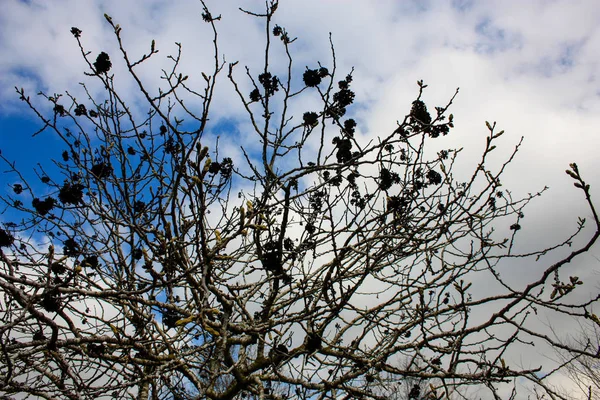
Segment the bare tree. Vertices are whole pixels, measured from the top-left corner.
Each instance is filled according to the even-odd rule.
[[[203,6],[203,18],[214,39],[214,69],[203,72],[204,86],[192,88],[179,68],[181,51],[171,57],[172,69],[163,73],[167,88],[157,91],[144,85],[137,68],[159,52],[153,41],[147,54],[135,59],[126,49],[118,23],[105,16],[114,32],[121,54],[91,53],[84,46],[85,31],[70,28],[88,65],[87,79],[101,81],[105,94],[80,100],[71,95],[39,94],[52,108],[47,112],[19,88],[17,93],[42,123],[43,135],[54,134],[64,145],[63,153],[34,167],[41,183],[27,178],[24,168],[4,156],[11,193],[5,192],[0,265],[1,317],[0,394],[25,397],[81,399],[99,398],[176,399],[296,398],[313,399],[388,398],[379,390],[383,382],[427,382],[427,389],[409,392],[408,398],[446,399],[462,387],[480,385],[500,399],[499,384],[524,377],[549,397],[560,397],[538,374],[540,367],[518,367],[507,356],[512,349],[538,342],[556,343],[529,321],[531,313],[542,310],[567,314],[599,324],[598,318],[587,311],[590,303],[571,305],[562,302],[581,282],[564,268],[597,241],[600,224],[589,190],[575,163],[568,171],[593,216],[589,239],[573,241],[584,228],[584,219],[572,235],[553,247],[517,254],[514,249],[525,207],[542,192],[515,199],[499,180],[519,148],[518,144],[497,169],[489,168],[489,158],[503,132],[487,122],[486,145],[476,170],[464,180],[452,173],[459,150],[437,148],[436,139],[453,131],[452,101],[429,112],[423,96],[426,85],[420,81],[416,99],[395,130],[369,142],[357,133],[357,122],[349,117],[354,99],[351,71],[338,72],[333,51],[329,64],[316,63],[298,76],[293,60],[294,36],[273,21],[278,2],[270,1],[263,13],[242,11],[265,22],[264,69],[256,71],[220,61],[217,28],[220,19]],[[217,85],[233,84],[257,143],[241,145],[239,158],[207,144],[212,121],[208,118]],[[537,257],[579,241],[566,257],[542,268],[534,279],[517,288],[508,283],[500,261]],[[141,116],[116,86],[111,64],[122,59],[149,110]],[[318,99],[319,108],[300,111],[297,100],[306,95]],[[275,64],[270,54],[279,45],[288,57],[283,65]],[[477,290],[473,282],[494,282],[494,290]],[[594,356],[597,349],[581,349],[580,354]]]
[[[578,331],[567,338],[553,330],[556,337],[560,344],[560,346],[555,347],[555,352],[559,359],[560,363],[564,366],[563,370],[589,400],[597,399],[600,394],[600,326],[593,318],[592,321],[585,321],[580,323]]]

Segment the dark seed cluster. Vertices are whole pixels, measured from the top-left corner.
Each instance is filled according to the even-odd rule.
[[[101,52],[97,57],[95,62],[93,64],[97,74],[107,73],[111,68],[112,67],[112,63],[111,62],[108,54],[104,52]]]

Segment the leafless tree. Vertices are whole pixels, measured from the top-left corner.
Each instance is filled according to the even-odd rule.
[[[599,324],[588,303],[573,305],[562,301],[582,283],[564,267],[590,248],[600,235],[600,223],[586,183],[574,163],[568,171],[593,216],[587,239],[574,239],[586,222],[556,246],[517,254],[514,248],[525,207],[542,192],[517,199],[501,184],[500,177],[517,152],[520,142],[497,168],[490,167],[489,158],[503,132],[488,122],[485,146],[476,170],[464,179],[452,172],[460,150],[438,148],[436,139],[453,132],[452,99],[429,112],[423,96],[426,85],[421,81],[412,107],[395,129],[370,142],[357,132],[357,122],[349,117],[354,99],[352,71],[338,71],[332,46],[332,59],[296,73],[293,34],[274,22],[277,1],[270,1],[263,12],[243,11],[265,23],[264,67],[259,72],[221,61],[217,30],[221,16],[212,15],[203,3],[203,17],[214,38],[214,69],[203,72],[203,87],[192,87],[180,68],[181,44],[163,78],[167,88],[159,91],[145,86],[137,69],[159,52],[153,41],[147,54],[135,59],[126,49],[119,25],[108,15],[105,20],[113,29],[121,54],[91,53],[84,47],[85,31],[70,28],[88,66],[87,79],[100,81],[105,92],[80,100],[71,95],[39,94],[51,106],[48,112],[20,88],[17,92],[43,125],[37,137],[52,134],[61,140],[65,151],[33,167],[40,181],[28,178],[29,165],[22,167],[1,154],[7,166],[2,230],[0,272],[1,309],[0,395],[39,398],[236,399],[240,398],[381,399],[388,395],[379,390],[385,382],[427,382],[427,389],[410,392],[408,398],[446,399],[462,387],[482,385],[492,397],[500,398],[499,385],[524,377],[549,397],[561,397],[538,375],[539,369],[513,365],[507,356],[513,348],[540,342],[557,344],[530,322],[530,315],[541,310],[567,314]],[[217,84],[233,86],[258,145],[241,144],[239,157],[222,153],[218,145],[208,146],[211,106]],[[540,256],[578,242],[563,259],[539,269],[539,274],[521,287],[509,285],[501,262]],[[123,62],[149,110],[140,117],[139,104],[128,104],[116,84],[111,63]],[[299,111],[297,99],[309,96],[318,99],[319,108]],[[277,65],[270,55],[276,46],[288,56],[284,64]],[[493,282],[495,290],[479,290],[474,282]],[[579,353],[592,357],[598,349],[584,348]]]
[[[598,323],[592,319],[592,321],[585,321],[580,323],[579,328],[575,334],[569,334],[567,338],[553,329],[554,333],[561,345],[555,348],[555,352],[559,359],[560,363],[564,366],[563,370],[566,374],[577,386],[585,396],[589,400],[597,399],[600,394],[600,327]]]

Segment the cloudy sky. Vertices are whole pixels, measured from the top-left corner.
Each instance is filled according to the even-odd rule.
[[[550,191],[530,209],[523,231],[526,246],[548,245],[575,229],[575,216],[587,216],[582,197],[564,172],[570,162],[577,162],[582,173],[592,186],[592,194],[600,197],[599,187],[600,101],[600,4],[595,0],[410,1],[400,0],[282,0],[275,21],[297,39],[292,48],[298,68],[314,67],[318,61],[331,67],[329,36],[331,31],[341,77],[353,67],[357,100],[353,114],[359,122],[359,133],[366,138],[390,132],[409,110],[417,91],[416,81],[422,79],[429,85],[424,98],[431,106],[444,104],[461,87],[452,109],[457,127],[444,141],[447,147],[465,147],[459,171],[470,172],[485,144],[485,121],[495,122],[506,131],[497,156],[506,155],[524,135],[522,150],[503,181],[518,196],[550,186]],[[78,96],[82,93],[78,82],[83,81],[86,67],[70,29],[74,25],[83,31],[82,41],[93,56],[103,50],[112,55],[116,75],[125,72],[116,51],[116,41],[102,14],[107,13],[122,27],[125,46],[135,55],[147,53],[153,38],[160,53],[140,73],[148,87],[160,87],[160,69],[170,65],[166,56],[176,51],[175,42],[181,42],[184,54],[181,71],[190,75],[191,82],[201,82],[200,71],[210,71],[212,60],[210,27],[202,21],[200,2],[191,0],[2,0],[0,15],[0,147],[3,155],[26,166],[38,153],[51,151],[56,144],[50,136],[30,140],[39,125],[15,93],[14,86],[25,88],[33,98],[40,89],[49,94],[67,91]],[[223,17],[218,23],[220,53],[227,62],[238,61],[258,72],[263,58],[264,28],[258,21],[240,12],[237,7],[259,12],[264,8],[263,0],[206,1],[212,13]],[[224,74],[213,106],[213,122],[242,117],[240,108],[231,101],[232,89]],[[600,263],[589,255],[573,267],[582,276],[599,277]],[[130,81],[117,80],[132,102],[136,100]],[[589,291],[598,290],[591,281]],[[598,247],[591,254],[600,256]]]
[[[505,153],[524,135],[522,153],[509,172],[513,189],[521,193],[537,190],[547,184],[552,190],[547,207],[568,209],[577,196],[563,170],[574,160],[592,184],[598,164],[594,151],[599,143],[597,128],[599,119],[600,6],[594,0],[582,1],[416,1],[283,0],[275,22],[285,27],[296,40],[293,47],[297,66],[332,65],[328,35],[331,31],[340,74],[354,67],[357,106],[353,112],[360,123],[359,130],[365,137],[390,132],[408,111],[417,91],[416,81],[421,78],[429,85],[425,98],[431,105],[443,105],[460,86],[460,92],[453,106],[457,129],[447,138],[449,147],[465,147],[465,154],[475,158],[484,146],[485,121],[495,121],[507,132],[503,143]],[[3,154],[22,147],[36,126],[30,125],[32,115],[25,110],[14,91],[15,86],[24,87],[32,96],[41,89],[50,94],[66,91],[81,95],[80,81],[86,68],[76,42],[68,30],[74,25],[83,31],[82,41],[93,57],[102,50],[114,55],[116,75],[124,75],[116,50],[116,42],[102,14],[109,13],[122,28],[126,47],[136,56],[148,52],[152,38],[161,52],[140,73],[149,87],[161,86],[160,69],[170,66],[166,57],[176,50],[175,41],[183,44],[182,71],[190,75],[192,82],[201,82],[200,71],[211,71],[211,35],[208,25],[202,22],[200,2],[193,0],[180,0],[175,3],[164,0],[3,0],[0,15],[0,121]],[[240,12],[238,6],[258,12],[265,6],[263,1],[209,1],[212,13],[223,17],[218,24],[220,51],[226,62],[239,61],[257,71],[262,61],[263,27],[258,21]],[[231,85],[224,78],[213,109],[213,119],[241,117],[240,108],[231,101]],[[131,94],[131,82],[116,80]],[[472,166],[465,157],[466,172]]]

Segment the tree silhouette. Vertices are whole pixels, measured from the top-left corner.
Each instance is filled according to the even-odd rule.
[[[594,316],[580,324],[579,328],[574,335],[572,334],[567,337],[553,329],[556,340],[554,348],[559,362],[564,365],[563,371],[575,384],[585,396],[585,398],[590,400],[595,399],[600,391],[600,363],[597,361],[600,356],[600,325]],[[590,352],[595,356],[589,356]]]
[[[242,11],[263,21],[267,31],[264,68],[258,72],[220,61],[217,30],[218,20],[204,5],[202,17],[214,36],[214,70],[203,73],[204,87],[191,87],[179,69],[182,45],[163,77],[169,89],[156,92],[143,84],[135,68],[159,53],[153,40],[148,53],[135,60],[126,50],[120,27],[107,14],[121,54],[93,53],[84,48],[85,31],[70,29],[89,68],[86,79],[102,82],[104,94],[80,101],[71,95],[41,95],[52,107],[47,113],[21,89],[16,90],[48,131],[60,139],[65,151],[35,169],[41,182],[28,180],[22,167],[0,154],[8,166],[11,193],[1,195],[6,209],[0,235],[1,346],[0,393],[53,398],[222,399],[265,398],[388,398],[389,381],[404,386],[409,399],[443,399],[467,386],[480,385],[499,399],[500,384],[524,378],[550,396],[558,396],[535,368],[512,364],[507,356],[513,348],[549,340],[545,332],[537,330],[529,315],[541,309],[600,322],[585,304],[562,303],[582,282],[568,275],[564,266],[589,249],[600,235],[600,221],[576,163],[568,171],[593,216],[591,237],[564,258],[541,269],[539,274],[520,288],[510,286],[500,262],[518,258],[535,258],[570,244],[585,225],[581,219],[575,233],[556,246],[520,254],[513,249],[526,207],[540,192],[516,200],[499,179],[519,149],[520,142],[497,169],[488,168],[489,158],[503,132],[488,122],[486,145],[476,169],[466,180],[452,173],[460,150],[438,148],[436,138],[452,134],[454,116],[448,112],[454,97],[441,107],[427,107],[423,95],[426,85],[420,81],[413,105],[394,131],[368,142],[357,132],[358,122],[348,116],[355,98],[352,71],[338,72],[333,51],[330,66],[318,63],[296,75],[293,60],[294,37],[273,21],[278,2],[270,1],[263,13]],[[241,156],[223,153],[217,144],[208,146],[209,115],[216,85],[232,84],[256,141],[239,147]],[[141,116],[119,95],[112,66],[123,62],[150,111]],[[318,108],[298,111],[296,99],[311,95],[319,100]],[[274,66],[269,55],[277,45],[285,50],[288,65]],[[495,290],[481,290],[475,282],[493,281]],[[596,349],[582,349],[581,354],[595,355]]]

